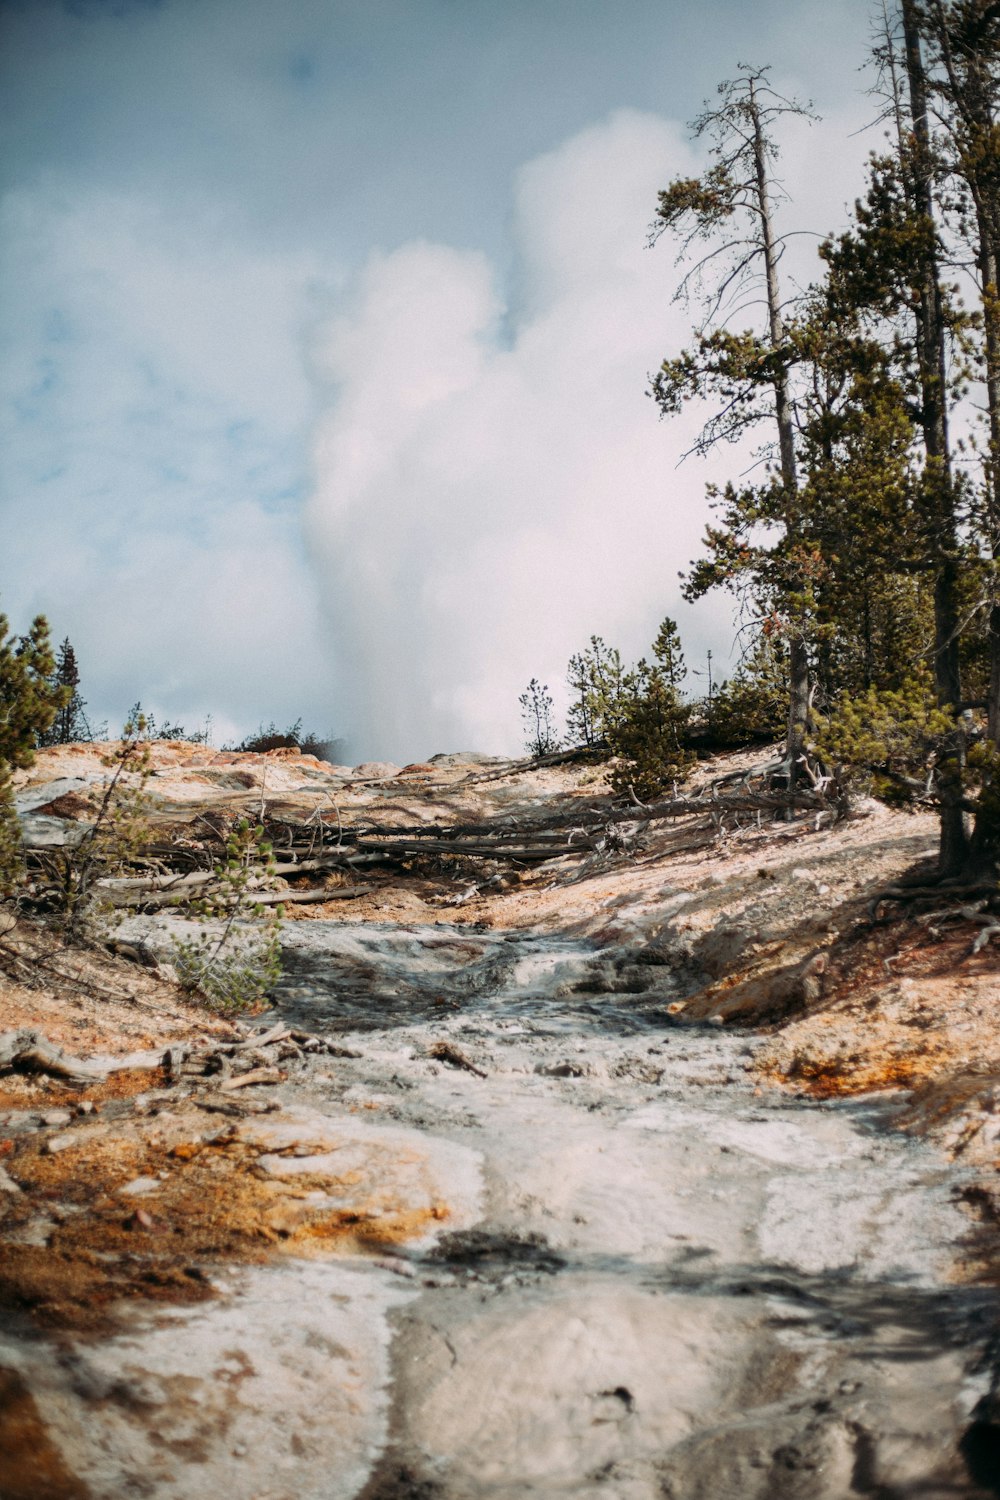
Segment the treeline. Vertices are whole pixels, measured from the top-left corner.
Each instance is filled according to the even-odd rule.
[[[882,32],[872,53],[885,145],[871,156],[848,229],[822,243],[815,282],[801,292],[781,275],[791,207],[776,183],[777,135],[786,116],[808,113],[771,87],[767,70],[743,68],[693,126],[708,147],[708,167],[701,177],[676,179],[660,193],[651,238],[672,240],[685,269],[679,292],[698,313],[690,345],[665,359],[650,391],[666,418],[696,399],[711,404],[696,450],[752,440],[763,464],[709,493],[715,515],[684,588],[691,601],[719,588],[734,594],[750,650],[746,681],[762,685],[765,654],[781,664],[785,783],[791,788],[819,764],[867,766],[900,794],[933,799],[941,819],[940,868],[948,876],[995,872],[1000,854],[1000,306],[997,269],[1000,246],[1000,8],[990,0],[899,0],[881,13]],[[684,745],[656,662],[631,682],[643,715],[663,716],[662,737]],[[763,309],[755,327],[739,327],[747,308]]]
[[[709,653],[706,693],[688,696],[684,684],[689,675],[676,622],[668,617],[662,622],[648,658],[627,667],[619,651],[594,635],[586,649],[569,659],[566,683],[570,702],[563,729],[557,727],[554,701],[548,686],[533,678],[520,698],[525,749],[534,756],[544,756],[565,748],[586,748],[613,758],[609,782],[617,794],[649,801],[685,778],[700,754],[775,740],[783,731],[789,680],[787,649],[779,638],[764,633],[730,679],[713,683]]]
[[[30,701],[24,712],[34,727],[29,736],[33,749],[65,744],[102,742],[108,739],[108,722],[93,723],[87,713],[87,703],[80,693],[80,674],[76,652],[68,637],[53,651],[48,623],[44,616],[37,617],[28,636],[10,637],[8,618],[0,613],[0,712],[16,717],[15,704]],[[273,719],[240,739],[219,747],[228,751],[261,753],[280,748],[291,748],[323,758],[340,751],[343,742],[334,735],[304,729],[301,716],[282,730]],[[212,744],[213,715],[208,714],[200,728],[189,730],[183,723],[157,719],[139,700],[132,705],[123,722],[142,726],[142,738],[147,742],[172,740],[207,745]]]

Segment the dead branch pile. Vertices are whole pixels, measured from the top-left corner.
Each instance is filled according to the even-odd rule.
[[[302,1061],[316,1053],[346,1058],[360,1056],[331,1040],[280,1023],[262,1031],[235,1027],[233,1040],[204,1039],[114,1058],[87,1059],[69,1056],[49,1041],[40,1031],[25,1028],[0,1034],[0,1074],[15,1072],[47,1075],[65,1084],[84,1088],[105,1080],[111,1073],[125,1070],[165,1070],[171,1083],[208,1081],[226,1093],[250,1086],[281,1082],[288,1076],[279,1064]]]
[[[254,905],[351,900],[372,888],[364,884],[327,885],[327,876],[353,877],[363,870],[438,870],[460,862],[514,869],[543,866],[552,861],[633,857],[655,825],[676,825],[676,836],[665,843],[658,827],[658,856],[705,847],[726,833],[779,820],[835,821],[845,810],[840,791],[819,777],[791,792],[776,784],[788,767],[778,760],[710,783],[693,793],[620,807],[599,796],[589,808],[576,799],[560,799],[548,814],[449,824],[389,825],[367,820],[346,827],[338,809],[336,826],[314,813],[306,818],[263,812],[263,822],[275,851],[276,869],[251,892]],[[217,880],[213,870],[224,847],[225,829],[199,816],[201,837],[193,838],[191,823],[171,841],[159,841],[137,856],[129,873],[105,876],[94,883],[102,899],[112,906],[149,912],[170,906],[183,910],[209,893]],[[46,850],[28,850],[27,857],[37,905],[58,904],[59,865]],[[542,764],[533,760],[502,768],[503,775]]]

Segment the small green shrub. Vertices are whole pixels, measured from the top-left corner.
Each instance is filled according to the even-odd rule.
[[[282,907],[268,910],[255,899],[274,875],[273,851],[262,827],[243,818],[230,830],[223,857],[214,868],[215,886],[190,908],[193,914],[203,922],[221,922],[221,930],[205,931],[195,937],[176,940],[171,958],[183,987],[201,994],[208,1008],[222,1015],[233,1015],[260,1005],[281,974],[280,941]]]
[[[101,761],[110,772],[94,823],[88,826],[79,842],[43,855],[41,883],[47,888],[48,898],[60,915],[67,936],[74,939],[88,930],[97,937],[120,913],[106,889],[102,891],[100,882],[127,874],[139,864],[154,836],[149,819],[150,808],[146,788],[151,771],[145,719],[140,715],[125,722],[120,740]]]

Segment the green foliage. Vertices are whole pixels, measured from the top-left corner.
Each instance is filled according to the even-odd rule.
[[[333,733],[322,735],[314,731],[303,731],[303,721],[300,717],[284,730],[280,730],[273,719],[268,725],[261,723],[253,734],[248,735],[240,743],[226,748],[245,753],[266,753],[272,750],[285,748],[297,750],[304,754],[313,754],[320,759],[338,760],[343,751],[343,743]]]
[[[676,622],[669,617],[665,617],[660,626],[652,647],[653,657],[666,684],[671,691],[676,694],[680,691],[680,686],[687,673],[680,634]]]
[[[680,685],[686,673],[677,623],[668,617],[662,622],[653,646],[653,665],[642,659],[633,671],[622,675],[613,712],[605,715],[607,745],[616,759],[609,781],[616,795],[635,797],[641,801],[653,800],[685,777],[696,758],[685,746],[684,737],[692,711],[680,698]]]
[[[592,748],[606,744],[609,730],[619,716],[627,690],[627,674],[620,653],[598,636],[591,636],[588,648],[570,659],[567,670],[567,680],[570,693],[570,706],[567,716],[567,738],[572,745],[585,745]]]
[[[128,873],[143,856],[152,838],[146,789],[151,772],[145,719],[140,715],[125,722],[120,740],[101,761],[110,772],[94,823],[87,827],[79,843],[50,853],[45,857],[50,883],[67,935],[73,937],[88,929],[102,929],[116,912],[106,893],[102,893],[99,882]]]
[[[650,665],[642,660],[633,674],[631,689],[608,735],[608,746],[616,758],[609,780],[613,792],[620,796],[632,796],[645,803],[669,791],[688,774],[697,757],[683,745],[683,737],[690,718],[690,706],[682,703],[660,667]]]
[[[951,754],[955,727],[952,715],[937,706],[931,676],[925,670],[909,678],[899,689],[881,691],[873,687],[857,695],[843,694],[815,737],[815,749],[824,762],[853,773],[853,780],[866,784],[874,794],[895,803],[933,796]]]
[[[524,693],[519,696],[525,748],[531,756],[538,757],[552,753],[560,748],[560,743],[553,726],[553,701],[547,687],[533,677]]]
[[[166,722],[159,724],[152,713],[142,709],[141,701],[137,701],[129,712],[129,720],[134,723],[142,722],[144,739],[149,742],[158,741],[182,741],[195,744],[208,744],[210,739],[211,723],[211,715],[207,716],[204,729],[188,732],[183,724]]]
[[[24,858],[20,828],[15,807],[13,790],[7,766],[0,760],[0,900],[14,895],[24,876]]]
[[[708,727],[713,741],[723,745],[741,745],[780,738],[784,733],[789,689],[787,647],[779,635],[773,631],[761,630],[758,635],[754,647],[740,663],[732,678],[722,684],[709,706]]]
[[[12,769],[31,766],[39,739],[49,731],[58,713],[69,700],[66,689],[52,681],[55,664],[47,622],[42,615],[35,619],[28,634],[17,638],[10,636],[8,618],[0,613],[0,761]]]
[[[0,895],[9,895],[18,883],[23,870],[21,840],[14,804],[10,770],[31,766],[38,741],[49,731],[54,720],[67,701],[67,689],[51,681],[55,665],[47,622],[42,615],[35,619],[28,634],[17,638],[10,635],[8,618],[0,613]]]
[[[79,692],[80,677],[75,651],[67,636],[59,647],[51,679],[52,687],[62,691],[64,699],[49,729],[39,734],[39,744],[47,746],[93,740],[93,735],[85,712],[86,704]]]
[[[201,993],[209,1009],[228,1016],[260,1005],[281,974],[280,933],[283,912],[280,906],[268,910],[256,899],[274,875],[273,850],[263,827],[243,818],[230,830],[223,857],[214,868],[215,882],[213,889],[190,908],[202,922],[222,923],[221,929],[174,942],[173,961],[183,986]]]

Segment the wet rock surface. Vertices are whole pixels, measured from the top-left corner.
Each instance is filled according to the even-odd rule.
[[[786,1500],[949,1500],[1000,1495],[1000,1415],[993,1397],[1000,1295],[970,1272],[970,1219],[960,1203],[995,1148],[993,1074],[962,1085],[976,1112],[969,1146],[952,1157],[907,1125],[934,1100],[852,1087],[851,1026],[872,1025],[871,981],[830,1010],[847,968],[843,936],[864,906],[855,850],[872,836],[847,830],[807,847],[749,843],[720,860],[658,863],[655,850],[561,874],[558,864],[505,893],[460,871],[387,883],[363,906],[287,924],[284,976],[270,1014],[200,1036],[177,1020],[154,1066],[108,1068],[95,1083],[21,1074],[0,1080],[0,1291],[0,1496],[8,1500],[228,1494],[234,1500]],[[908,1046],[929,987],[904,975],[883,977]],[[165,959],[176,918],[126,922],[120,936]],[[489,783],[493,804],[537,816],[538,788]],[[897,867],[921,848],[909,824],[871,858]],[[980,954],[963,981],[985,1014],[988,977]],[[824,1038],[843,1084],[819,1088]],[[953,1060],[960,1043],[942,1030],[935,1043]],[[873,946],[864,959],[885,976],[882,952]],[[482,763],[452,757],[456,777]]]

